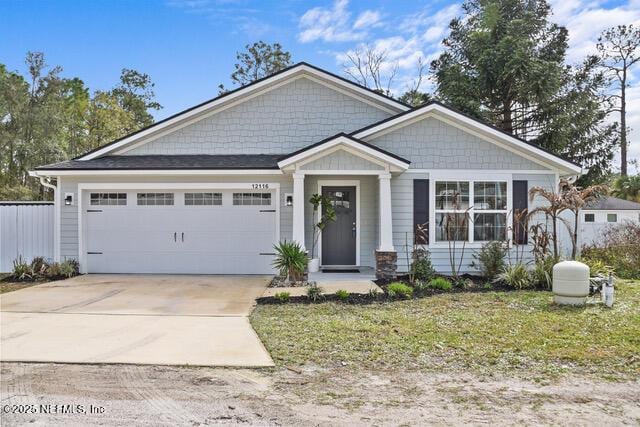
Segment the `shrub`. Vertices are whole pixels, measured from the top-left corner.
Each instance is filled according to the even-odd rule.
[[[380,293],[380,292],[377,288],[373,287],[369,289],[368,294],[370,298],[377,298]]]
[[[46,270],[48,269],[48,265],[44,257],[38,256],[40,257],[34,257],[30,265],[33,279],[47,276],[46,275]]]
[[[452,285],[450,281],[444,278],[440,277],[431,280],[428,285],[430,288],[435,289],[447,291],[452,289]]]
[[[413,294],[413,288],[403,283],[399,282],[394,282],[389,284],[387,288],[387,292],[390,298],[394,298],[398,297],[399,298],[411,298]]]
[[[23,281],[32,280],[33,278],[31,267],[20,255],[18,258],[13,261],[13,268],[11,276],[15,280]]]
[[[425,293],[429,288],[429,286],[428,282],[420,281],[416,281],[413,285],[414,292],[417,294],[421,295]]]
[[[600,261],[604,266],[608,266],[613,269],[618,277],[628,279],[635,279],[640,278],[640,235],[640,225],[631,221],[625,221],[614,226],[608,227],[603,231],[598,241],[599,245],[584,247],[581,254],[583,262],[589,265],[590,262]]]
[[[473,260],[471,264],[472,267],[478,269],[484,278],[490,280],[495,279],[500,272],[503,271],[505,263],[504,261],[507,251],[507,246],[504,242],[496,241],[492,241],[483,245],[479,252],[473,254]]]
[[[317,286],[318,285],[313,285],[308,288],[307,293],[307,297],[313,301],[315,303],[318,299],[322,298],[323,290],[322,288]]]
[[[581,257],[580,256],[577,260],[587,265],[590,269],[590,277],[599,276],[607,276],[611,273],[615,273],[612,267],[605,264],[602,260],[598,259],[592,259]]]
[[[279,270],[281,276],[286,277],[291,281],[297,281],[301,280],[308,262],[308,258],[305,252],[299,244],[295,242],[290,242],[284,241],[273,247],[276,251],[276,257],[272,265]]]
[[[290,293],[288,292],[277,292],[274,296],[274,297],[277,301],[281,303],[285,303],[289,301],[290,299]]]
[[[430,257],[429,252],[423,249],[416,249],[413,253],[413,260],[411,266],[411,271],[413,276],[413,280],[418,281],[428,281],[435,275],[435,270],[432,264]]]
[[[348,291],[340,289],[335,292],[335,294],[340,300],[345,301],[349,298],[349,294],[350,295]]]
[[[553,267],[556,263],[553,257],[549,256],[543,260],[536,263],[533,269],[530,274],[533,285],[545,289],[551,289],[552,285],[553,273]]]
[[[58,279],[64,277],[63,273],[62,272],[61,265],[55,262],[50,264],[49,265],[46,272],[46,278],[53,280],[54,279]]]
[[[515,289],[527,289],[533,287],[533,282],[530,274],[525,265],[521,264],[515,264],[510,266],[506,266],[501,273],[497,276],[495,280]]]
[[[75,276],[79,274],[79,266],[78,262],[74,259],[69,259],[60,263],[60,274],[68,278]]]

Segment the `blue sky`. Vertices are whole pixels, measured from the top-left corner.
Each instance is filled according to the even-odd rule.
[[[236,52],[246,44],[262,39],[268,42],[279,42],[292,53],[294,61],[306,61],[340,74],[346,53],[366,44],[387,52],[386,69],[398,68],[392,89],[398,93],[408,86],[415,75],[419,59],[428,62],[438,54],[449,20],[461,13],[459,1],[439,0],[428,2],[367,0],[295,1],[204,0],[74,1],[63,0],[37,1],[0,0],[0,61],[10,69],[25,72],[24,57],[27,51],[43,51],[49,64],[63,66],[63,76],[82,78],[91,89],[108,89],[116,83],[121,69],[126,66],[150,74],[156,85],[157,98],[165,108],[155,116],[160,119],[216,95],[219,82],[228,86]],[[567,26],[570,32],[569,62],[577,61],[591,51],[600,31],[607,27],[624,23],[640,23],[640,0],[553,0],[554,21]],[[639,157],[640,88],[632,88],[630,120],[634,128],[635,145],[631,148],[635,157]],[[423,89],[429,90],[430,82],[424,81]]]

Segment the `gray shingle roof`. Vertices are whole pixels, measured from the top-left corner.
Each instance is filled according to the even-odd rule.
[[[584,209],[589,210],[640,210],[640,203],[630,201],[609,196],[605,196],[599,198],[590,204],[586,205]]]
[[[36,170],[133,170],[196,169],[211,170],[238,169],[278,169],[277,163],[285,154],[272,155],[258,154],[250,154],[246,155],[145,155],[125,156],[121,155],[107,156],[85,161],[71,160],[39,167]]]

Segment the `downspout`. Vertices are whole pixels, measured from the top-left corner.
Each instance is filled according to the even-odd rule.
[[[46,176],[38,175],[37,172],[31,171],[30,170],[29,175],[33,177],[38,177],[41,185],[42,185],[53,190],[54,198],[54,262],[60,262],[60,214],[59,193],[57,185],[52,184],[50,179]]]

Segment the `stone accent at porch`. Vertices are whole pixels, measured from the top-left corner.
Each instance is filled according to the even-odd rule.
[[[384,280],[395,280],[397,277],[397,252],[393,251],[382,251],[378,250],[375,254],[376,260],[376,278]]]

